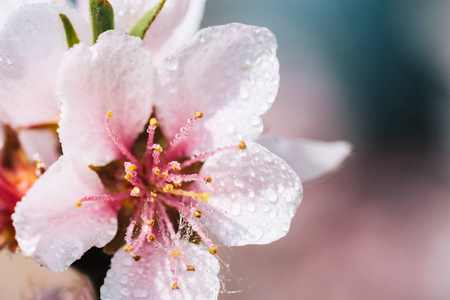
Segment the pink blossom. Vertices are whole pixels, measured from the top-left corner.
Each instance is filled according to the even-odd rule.
[[[302,187],[298,176],[284,161],[256,142],[263,129],[261,117],[271,106],[278,90],[279,80],[275,38],[268,29],[238,24],[203,29],[192,40],[159,63],[163,56],[151,53],[144,42],[118,31],[104,32],[94,46],[78,44],[53,62],[60,71],[48,75],[50,85],[39,77],[22,78],[24,84],[50,86],[49,90],[41,90],[44,100],[35,104],[46,115],[30,116],[45,123],[54,113],[39,106],[61,98],[61,115],[59,133],[64,155],[41,176],[17,206],[13,219],[21,252],[56,272],[62,271],[92,246],[103,247],[113,239],[118,230],[117,213],[120,208],[135,211],[126,227],[125,250],[117,251],[101,291],[103,299],[137,299],[151,296],[155,299],[180,298],[216,299],[220,286],[217,274],[221,266],[215,255],[222,245],[269,244],[285,235],[302,197]],[[113,189],[92,170],[93,166],[103,166],[115,161],[123,163],[122,177],[110,176],[107,182],[117,182]],[[338,165],[349,152],[327,151],[336,157],[331,163],[313,164],[311,168],[321,167],[311,178]],[[148,130],[146,153],[137,156],[133,148],[143,130]],[[21,11],[33,21],[32,13],[48,13],[53,18],[54,8],[35,6]],[[37,67],[41,48],[29,58],[25,55],[23,66],[30,69],[27,76]],[[31,92],[19,90],[18,85],[9,89],[24,99],[21,105],[26,105]],[[20,62],[19,47],[14,48],[10,42],[10,54]],[[14,75],[15,69],[10,67],[7,74]],[[315,157],[306,151],[308,158]],[[218,237],[218,244],[211,236]]]
[[[18,241],[23,253],[54,271],[62,271],[92,246],[103,247],[116,233],[116,211],[125,197],[132,198],[137,212],[131,220],[126,237],[127,251],[116,252],[102,291],[103,298],[115,299],[122,292],[132,299],[158,289],[157,299],[164,299],[173,293],[174,297],[202,295],[206,299],[215,299],[219,289],[217,274],[220,265],[214,255],[218,246],[208,237],[211,232],[225,245],[267,244],[278,239],[286,234],[295,211],[300,202],[302,189],[298,176],[284,161],[254,142],[263,130],[260,115],[269,109],[278,90],[278,66],[275,37],[268,29],[238,24],[232,24],[201,30],[188,44],[166,59],[157,70],[153,69],[150,53],[141,40],[116,31],[110,31],[101,35],[98,43],[91,47],[81,44],[70,50],[63,60],[58,78],[58,90],[62,100],[59,132],[64,154],[35,184],[17,207],[13,217]],[[126,160],[125,168],[131,175],[121,180],[128,180],[132,196],[107,193],[100,180],[87,165],[103,165],[119,158]],[[153,112],[156,116],[163,134],[171,143],[162,153],[153,139],[154,126],[148,124],[148,160],[131,155],[131,147]],[[199,172],[185,179],[179,171],[198,160],[205,161]],[[175,229],[181,226],[189,232],[195,231],[201,240],[201,247],[187,242],[186,232]],[[179,219],[175,225],[169,215],[169,207],[178,211]],[[175,187],[183,181],[194,181],[190,186]],[[193,115],[197,111],[203,111],[203,119]],[[207,286],[196,284],[199,280],[208,282]],[[180,290],[172,293],[172,286],[179,286]],[[110,109],[114,114],[110,119],[106,115]],[[139,226],[140,235],[131,234]],[[189,266],[195,267],[195,272],[188,272]],[[140,260],[134,261],[131,256],[140,256]],[[196,210],[201,212],[201,218],[196,217]],[[162,175],[155,175],[157,166]],[[154,217],[156,224],[148,225]],[[122,275],[129,277],[121,281]]]

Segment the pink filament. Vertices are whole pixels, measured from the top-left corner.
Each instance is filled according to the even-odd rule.
[[[226,151],[227,150],[239,148],[239,145],[230,145],[232,146],[227,146],[203,153],[190,159],[186,161],[181,164],[181,168],[184,168],[189,166],[199,161],[203,160],[220,152]]]
[[[138,165],[137,159],[131,154],[127,148],[120,140],[113,129],[112,128],[110,121],[108,117],[106,117],[105,121],[106,129],[112,140],[116,146],[127,159],[133,163],[133,164]]]
[[[150,125],[149,125],[147,130],[148,134],[147,146],[146,149],[146,163],[147,171],[150,167],[152,158],[153,145],[156,126]]]
[[[129,195],[127,192],[127,194],[123,194],[111,195],[108,194],[98,195],[87,196],[81,199],[82,202],[95,201],[105,202],[108,201],[117,201],[122,200],[130,196]]]

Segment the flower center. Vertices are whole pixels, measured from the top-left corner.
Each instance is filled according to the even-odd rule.
[[[193,128],[198,120],[204,116],[201,112],[195,112],[195,117],[187,120],[187,124],[183,126],[164,150],[161,144],[155,142],[155,132],[159,125],[156,118],[151,118],[147,129],[148,136],[145,154],[142,160],[136,159],[123,143],[119,139],[111,126],[110,119],[114,114],[109,111],[105,120],[105,125],[109,135],[126,160],[124,164],[125,173],[124,178],[130,185],[129,193],[110,195],[98,195],[88,196],[78,201],[76,206],[81,206],[83,202],[92,201],[121,201],[131,196],[136,202],[136,209],[126,230],[124,250],[130,253],[137,262],[141,258],[138,252],[145,242],[153,243],[158,248],[166,252],[171,264],[171,269],[173,282],[172,289],[178,289],[177,277],[175,273],[177,263],[184,263],[187,271],[195,271],[195,267],[190,264],[188,259],[182,250],[184,245],[195,237],[195,242],[204,244],[212,255],[216,254],[218,249],[201,228],[199,220],[203,215],[198,208],[200,203],[208,201],[211,194],[188,189],[191,183],[196,182],[207,184],[212,182],[212,178],[189,171],[190,167],[217,153],[235,148],[246,149],[245,142],[220,148],[180,161],[171,159],[176,155],[177,149]]]

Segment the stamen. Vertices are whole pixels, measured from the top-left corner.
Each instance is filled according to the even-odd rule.
[[[151,220],[147,222],[147,226],[150,226],[151,227],[155,225],[155,224],[154,220]]]
[[[197,222],[193,220],[190,216],[190,212],[188,208],[181,203],[176,201],[165,199],[165,201],[168,205],[173,206],[178,209],[180,213],[187,221],[192,228],[194,230],[210,249],[210,252],[212,255],[211,251],[215,249],[215,252],[217,252],[217,248],[201,229]]]
[[[195,198],[199,198],[206,202],[210,197],[210,194],[206,192],[202,193],[198,193],[191,191],[185,191],[180,189],[172,189],[171,191],[167,190],[168,191],[164,190],[164,192],[165,192],[176,195],[185,196],[191,197],[195,199]],[[173,188],[173,186],[171,187]]]
[[[140,188],[136,186],[134,187],[133,188],[130,193],[131,196],[135,197],[139,197],[140,195]]]
[[[172,192],[173,190],[173,186],[172,184],[168,184],[164,187],[163,191],[164,189],[164,192]]]
[[[180,163],[176,161],[173,161],[169,162],[167,166],[170,168],[171,168],[175,171],[177,171],[181,170]]]
[[[187,120],[187,125],[181,128],[179,133],[175,134],[175,136],[171,142],[169,143],[170,147],[167,154],[168,158],[170,156],[169,153],[174,150],[177,145],[181,143],[182,140],[187,136],[194,126],[198,119],[203,117],[203,115],[201,112],[197,111],[196,113],[195,111],[195,117],[196,118],[192,119],[191,118]]]
[[[125,246],[124,249],[124,251],[129,252],[133,251],[131,250],[133,249],[129,246]]]
[[[156,241],[155,240],[155,236],[156,235],[153,234],[149,235],[148,240],[150,242]]]
[[[131,171],[135,171],[137,170],[137,166],[134,164],[129,163],[127,164],[126,162],[126,167]]]
[[[195,210],[194,212],[194,216],[197,218],[200,218],[202,214],[199,210]]]
[[[151,118],[149,122],[150,125],[156,127],[160,126],[159,125],[159,123],[156,118]]]
[[[232,146],[227,146],[203,153],[186,161],[181,164],[181,167],[182,169],[191,165],[199,161],[201,161],[220,152],[221,152],[233,149],[239,148],[239,145],[230,145]]]
[[[95,201],[105,202],[108,201],[119,201],[129,197],[129,194],[121,194],[113,195],[105,194],[103,195],[94,195],[85,197],[80,200],[76,203],[76,206],[79,207],[82,205],[82,202]]]
[[[160,169],[157,167],[156,166],[153,170],[153,173],[158,176],[160,173]]]
[[[175,250],[172,252],[172,256],[175,258],[179,257],[181,255],[181,251],[179,250]]]
[[[150,124],[148,127],[147,131],[149,135],[148,136],[146,151],[145,155],[146,157],[146,168],[149,169],[150,167],[152,154],[154,139],[155,132],[158,125],[158,123],[155,118],[151,118],[153,119],[150,119]]]
[[[201,181],[207,183],[207,182],[211,182],[213,180],[208,176],[202,176],[198,174],[179,174],[181,175],[171,173],[171,174],[168,175],[167,178],[168,181],[172,181],[177,183],[184,182],[197,181]]]
[[[180,287],[176,284],[173,284],[172,286],[172,290],[178,290],[179,288]]]
[[[187,267],[187,271],[195,271],[195,267],[194,267],[190,265]]]
[[[129,152],[127,148],[120,140],[113,129],[112,128],[111,124],[110,119],[112,116],[112,111],[108,111],[107,117],[105,120],[106,129],[113,142],[116,146],[128,160],[132,162],[133,164],[138,165],[137,159]]]
[[[210,254],[215,255],[217,252],[218,251],[217,246],[214,246],[209,249]]]
[[[239,149],[245,149],[246,147],[246,146],[245,142],[241,141],[243,142],[240,142],[238,146],[239,146]]]

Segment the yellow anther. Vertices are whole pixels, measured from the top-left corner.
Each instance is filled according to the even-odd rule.
[[[149,124],[156,127],[159,126],[159,123],[156,118],[151,118],[149,122]]]
[[[210,254],[215,255],[216,254],[218,250],[216,246],[214,246],[209,249]]]
[[[172,252],[172,256],[175,258],[179,257],[181,255],[181,251],[179,250],[175,250]]]
[[[129,173],[128,172],[125,176],[125,179],[128,180],[132,179],[132,175]]]
[[[151,220],[147,222],[147,226],[154,226],[155,223],[154,220]]]
[[[173,182],[173,185],[176,187],[180,187],[183,185],[179,182]]]
[[[128,167],[129,170],[132,171],[136,171],[137,170],[137,166],[133,164],[130,164]]]
[[[148,241],[151,242],[155,241],[155,236],[152,234],[148,237]]]
[[[203,113],[199,111],[196,111],[195,113],[195,117],[198,118],[202,118],[203,117]]]
[[[129,246],[125,246],[124,249],[124,251],[129,252],[133,251],[131,250],[133,249]]]
[[[164,189],[164,192],[169,192],[173,191],[173,186],[172,184],[168,184],[164,187],[163,191]]]
[[[153,199],[156,199],[157,195],[157,193],[153,192],[150,193],[150,194]]]
[[[155,175],[159,175],[160,173],[160,169],[157,167],[155,167],[154,171]]]
[[[159,144],[155,144],[154,146],[153,144],[153,149],[157,152],[161,153],[163,150],[163,149]]]
[[[197,218],[200,218],[202,214],[199,210],[195,210],[194,212],[194,216]]]
[[[190,265],[188,266],[187,267],[187,271],[195,271],[195,267]]]
[[[113,116],[113,113],[110,109],[107,113],[107,117],[110,118]]]
[[[210,196],[210,193],[205,192],[201,194],[200,195],[200,199],[201,197],[202,201],[207,202],[205,201],[209,200]]]
[[[180,287],[176,284],[173,284],[172,286],[172,290],[178,290],[179,288]]]
[[[173,166],[173,170],[177,170],[175,171],[181,170],[180,166],[176,164],[174,165]]]
[[[163,179],[166,179],[168,175],[168,171],[164,171],[162,174]]]
[[[132,258],[136,261],[138,261],[143,257],[141,255],[137,255]]]
[[[82,205],[82,200],[78,200],[80,201],[77,201],[76,206],[77,207],[81,207]]]
[[[205,181],[207,183],[211,183],[212,182],[212,178],[210,176],[206,176]]]
[[[132,189],[132,196],[138,197],[140,194],[140,188],[136,186]]]
[[[246,149],[246,145],[245,142],[241,141],[243,142],[240,142],[238,145],[239,149]]]

